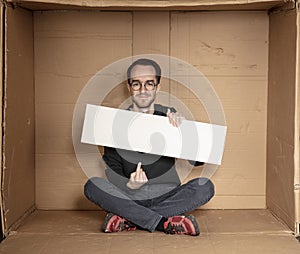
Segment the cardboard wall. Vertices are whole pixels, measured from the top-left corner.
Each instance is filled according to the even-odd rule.
[[[3,81],[4,83],[3,74],[3,58],[4,54],[3,45],[3,41],[4,33],[3,35],[4,29],[3,23],[4,13],[4,7],[2,3],[0,5],[0,49],[1,47],[0,54],[0,66],[2,71],[0,73],[0,80],[1,84],[0,89],[0,100],[1,104],[0,119],[2,124],[3,116],[3,109],[2,105],[3,101],[2,99],[3,93]],[[2,226],[1,232],[3,232],[4,226],[3,228],[4,222],[4,217],[2,193],[1,192],[0,199],[0,210],[1,216],[0,214],[1,220],[1,228]],[[2,165],[2,157],[3,157],[2,153],[2,149],[1,149],[0,160],[0,165]],[[2,183],[3,178],[2,175],[2,169],[1,171],[0,178],[0,182],[2,186]],[[0,132],[1,138],[3,135],[2,128],[1,126]],[[2,137],[0,140],[0,147],[2,148]]]
[[[89,79],[105,66],[119,59],[132,55],[132,14],[127,12],[65,12],[56,11],[52,12],[34,12],[35,73],[36,116],[36,130],[35,134],[36,140],[36,204],[38,208],[45,209],[92,209],[96,208],[83,196],[83,186],[87,178],[77,161],[73,148],[72,137],[72,120],[74,106],[81,91]],[[121,90],[114,90],[118,93],[111,97],[111,105],[117,105],[120,99],[127,96],[128,92],[120,86]]]
[[[300,96],[299,92],[300,78],[300,49],[299,51],[300,45],[300,23],[299,8],[297,11],[297,52],[296,73],[296,107],[297,112],[296,116],[297,116],[295,124],[295,177],[294,181],[295,185],[295,208],[296,234],[300,235]]]
[[[266,12],[223,12],[193,13],[172,13],[171,55],[187,61],[200,70],[210,81],[219,96],[224,108],[228,129],[223,161],[213,178],[216,188],[216,195],[212,202],[208,204],[206,208],[265,208],[265,151],[266,141],[267,87],[268,45],[268,17]],[[180,98],[188,105],[198,121],[206,121],[207,117],[203,112],[203,106],[194,96],[181,86],[176,85],[171,87],[171,92]]]
[[[46,11],[48,12],[34,12],[35,77],[36,139],[36,206],[41,209],[92,209],[97,208],[85,199],[82,192],[86,176],[79,166],[74,153],[71,134],[73,108],[81,90],[89,79],[99,70],[106,65],[121,58],[143,53],[169,54],[187,61],[195,66],[208,77],[223,103],[228,124],[228,134],[223,163],[213,178],[216,185],[217,196],[205,208],[265,208],[267,91],[268,45],[268,14],[263,12],[128,12]],[[202,105],[188,89],[181,85],[163,80],[163,91],[169,91],[188,106],[198,121],[208,121],[207,115]],[[102,105],[118,107],[128,97],[128,92],[122,84],[109,94]],[[192,173],[197,177],[200,173],[198,168]]]
[[[33,25],[32,12],[20,9],[6,8],[6,32],[5,37],[6,63],[5,76],[4,106],[4,133],[3,170],[2,175],[4,178],[2,198],[4,203],[5,225],[7,229],[35,205],[35,170],[34,159],[35,161],[34,137],[35,127],[34,104],[33,54]]]
[[[268,116],[267,139],[267,206],[275,215],[284,220],[289,227],[294,229],[295,215],[294,190],[294,169],[295,117],[295,113],[296,54],[297,29],[296,25],[297,15],[295,11],[283,12],[275,12],[270,15],[270,37],[269,60],[269,75],[268,98]]]

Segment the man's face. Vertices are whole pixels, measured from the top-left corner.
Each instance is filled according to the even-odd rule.
[[[160,85],[155,86],[153,90],[149,91],[145,86],[146,81],[147,82],[151,82],[151,81],[157,84],[157,82],[155,70],[153,66],[135,65],[131,72],[131,83],[136,82],[140,82],[142,85],[140,89],[136,91],[134,91],[132,87],[128,84],[128,88],[131,94],[132,98],[132,102],[139,108],[149,108],[154,102],[156,97],[156,93],[160,90]]]

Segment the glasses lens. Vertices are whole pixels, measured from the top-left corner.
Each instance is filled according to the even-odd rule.
[[[133,81],[131,84],[131,88],[135,91],[136,91],[140,90],[142,84],[138,81]]]
[[[154,81],[146,81],[145,84],[145,88],[148,90],[153,90],[156,84],[155,85]]]

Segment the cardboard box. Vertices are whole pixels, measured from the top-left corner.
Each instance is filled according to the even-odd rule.
[[[134,55],[152,53],[170,55],[185,60],[199,69],[211,81],[223,104],[228,126],[228,133],[222,165],[213,177],[216,188],[216,197],[204,208],[209,209],[269,209],[299,235],[300,228],[299,125],[298,87],[299,83],[299,6],[293,1],[252,0],[192,1],[68,1],[41,1],[10,0],[1,4],[2,36],[2,109],[2,140],[1,207],[3,230],[5,234],[16,227],[32,210],[87,210],[98,209],[83,197],[83,185],[87,179],[76,158],[72,143],[72,116],[75,103],[85,84],[97,71],[116,60]],[[164,80],[163,90],[177,97],[187,105],[199,121],[209,121],[204,108],[195,96],[185,87],[173,81]],[[105,99],[103,106],[118,107],[128,96],[124,84],[120,84]],[[201,169],[195,169],[189,177],[198,176]]]

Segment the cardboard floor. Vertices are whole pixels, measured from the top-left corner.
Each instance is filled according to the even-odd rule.
[[[233,253],[245,254],[249,253],[278,254],[293,254],[300,253],[300,244],[294,237],[289,229],[270,214],[269,210],[199,210],[192,213],[197,217],[201,230],[201,235],[197,237],[174,235],[169,235],[159,232],[150,233],[145,231],[124,232],[111,234],[106,234],[99,231],[101,225],[105,216],[105,212],[99,211],[42,211],[38,210],[31,214],[17,230],[12,232],[0,245],[0,253],[12,254],[27,253],[34,254],[73,253],[125,253],[190,253],[220,254]]]

